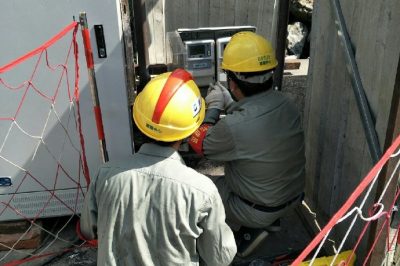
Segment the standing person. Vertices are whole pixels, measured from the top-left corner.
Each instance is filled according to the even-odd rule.
[[[222,200],[214,183],[207,177],[186,166],[178,152],[181,142],[198,128],[204,119],[205,105],[198,88],[189,73],[181,68],[173,72],[165,73],[153,78],[136,98],[133,109],[133,117],[137,126],[149,139],[151,143],[146,143],[141,146],[138,152],[123,162],[107,163],[101,167],[89,187],[82,213],[79,230],[85,239],[98,239],[98,265],[198,265],[202,263],[209,265],[229,265],[236,253],[236,245],[232,231],[225,222],[225,214]]]
[[[305,165],[304,138],[300,115],[294,104],[280,92],[273,90],[273,72],[278,64],[271,44],[264,38],[252,32],[240,32],[232,36],[224,51],[221,68],[226,71],[229,91],[220,84],[211,85],[205,98],[207,107],[206,117],[203,124],[191,137],[189,143],[194,150],[208,159],[225,162],[225,176],[214,179],[224,203],[228,223],[237,233],[238,255],[246,256],[268,235],[268,231],[276,231],[280,229],[280,218],[293,208],[301,203],[305,181]],[[226,116],[219,120],[221,111],[226,111]]]

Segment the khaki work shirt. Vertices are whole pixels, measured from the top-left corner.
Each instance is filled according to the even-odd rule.
[[[186,166],[180,155],[174,149],[153,144],[144,144],[137,153],[126,161],[115,164],[108,163],[101,167],[96,177],[92,180],[85,201],[80,222],[82,234],[89,239],[98,238],[98,265],[197,265],[201,262],[207,265],[229,265],[236,253],[236,246],[233,233],[225,222],[225,216],[223,204],[217,189],[211,180],[205,176]]]
[[[209,129],[203,143],[204,156],[208,159],[225,162],[225,182],[235,194],[254,203],[266,206],[279,206],[303,192],[305,181],[305,165],[304,136],[301,124],[300,115],[295,105],[281,93],[273,90],[265,92],[246,98],[229,106],[226,116]]]

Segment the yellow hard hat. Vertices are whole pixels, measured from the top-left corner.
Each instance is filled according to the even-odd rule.
[[[263,37],[253,32],[247,31],[235,33],[224,50],[221,68],[225,70],[229,70],[235,72],[254,72],[270,70],[276,67],[278,63],[276,59],[274,50],[270,42]]]
[[[200,126],[204,119],[205,113],[205,104],[204,100],[201,96],[199,89],[193,80],[190,73],[182,69],[177,70],[159,75],[150,80],[143,90],[136,97],[133,108],[133,118],[140,131],[150,138],[160,141],[171,142],[183,139],[190,135]]]

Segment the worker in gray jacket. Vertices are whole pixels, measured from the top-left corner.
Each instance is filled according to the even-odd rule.
[[[207,177],[186,166],[177,151],[183,139],[192,134],[203,122],[205,111],[205,104],[196,85],[189,73],[182,69],[164,73],[152,79],[135,99],[133,110],[133,117],[138,128],[153,142],[143,144],[138,152],[125,161],[111,163],[107,163],[100,168],[96,176],[92,179],[86,196],[78,230],[86,240],[98,239],[98,265],[197,265],[202,264],[219,266],[230,264],[236,253],[236,245],[232,231],[225,222],[225,213],[223,204],[215,184]]]
[[[204,123],[191,137],[189,143],[196,152],[204,155],[207,159],[225,162],[225,176],[214,179],[224,202],[228,224],[236,231],[239,255],[246,256],[268,235],[268,231],[275,231],[280,229],[280,218],[302,201],[305,178],[305,163],[304,138],[299,111],[292,102],[281,93],[272,89],[273,71],[278,64],[271,44],[264,38],[252,32],[240,32],[232,36],[224,51],[221,68],[226,71],[229,91],[218,83],[210,86],[206,99],[207,111]],[[226,111],[226,116],[219,120],[221,111]]]

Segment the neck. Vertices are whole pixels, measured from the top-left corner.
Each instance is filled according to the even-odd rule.
[[[171,143],[171,147],[177,151],[178,151],[180,146],[182,142],[182,140],[179,140],[177,141],[172,144]]]

